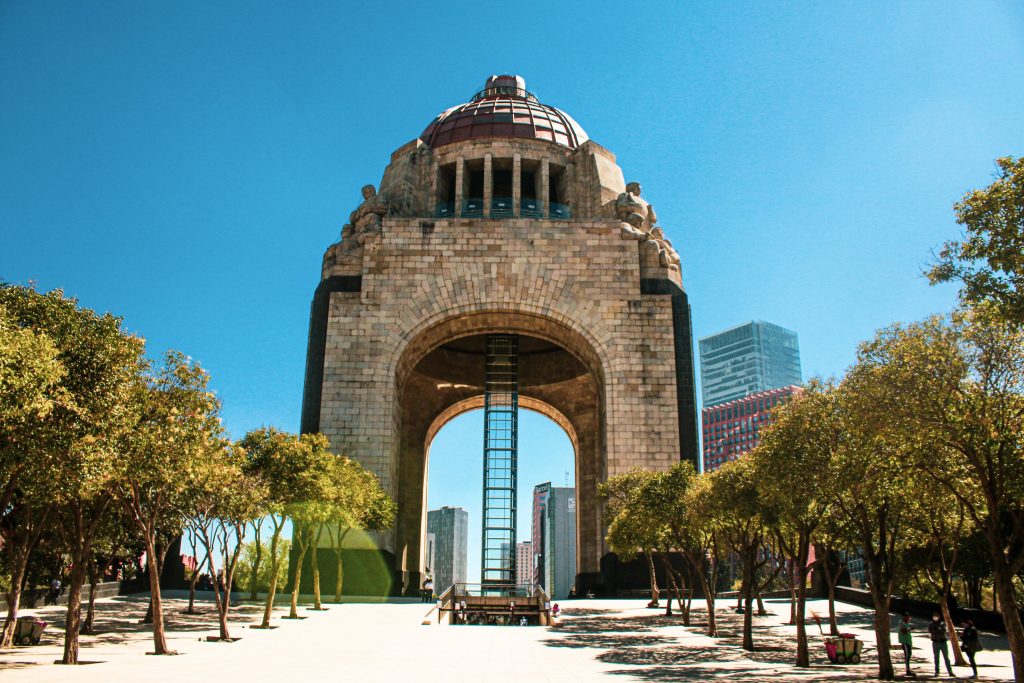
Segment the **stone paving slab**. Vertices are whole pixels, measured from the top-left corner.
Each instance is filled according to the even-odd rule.
[[[172,598],[166,607],[170,618],[169,643],[182,654],[172,657],[145,656],[152,645],[148,628],[137,623],[147,607],[144,595],[103,600],[97,626],[105,633],[83,637],[82,660],[100,663],[68,668],[51,663],[61,655],[61,632],[50,628],[41,646],[0,651],[0,678],[5,681],[276,681],[324,680],[351,681],[744,681],[750,683],[848,681],[870,680],[876,672],[870,612],[857,607],[840,604],[841,628],[865,638],[864,664],[843,667],[828,664],[817,628],[810,624],[812,668],[800,671],[790,664],[795,654],[795,627],[788,625],[788,602],[768,601],[771,616],[755,618],[756,653],[740,649],[741,617],[721,602],[717,612],[722,636],[714,640],[704,635],[706,613],[696,603],[691,626],[683,626],[678,616],[667,617],[638,600],[563,601],[563,618],[554,628],[420,625],[431,606],[417,603],[329,605],[326,612],[302,611],[305,620],[284,620],[287,610],[275,609],[274,630],[248,629],[258,619],[259,606],[247,604],[237,609],[231,632],[242,639],[232,644],[204,642],[207,635],[217,635],[215,609],[210,602],[200,603],[203,615],[181,615],[187,601]],[[1005,639],[983,633],[986,650],[979,655],[983,680],[1013,680]],[[919,621],[915,666],[921,680],[932,670],[924,623]],[[37,610],[44,619],[56,622],[61,609]],[[809,610],[825,613],[825,603],[812,600]],[[958,669],[959,676],[966,677],[970,669]]]

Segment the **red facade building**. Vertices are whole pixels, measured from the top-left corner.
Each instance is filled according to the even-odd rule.
[[[778,405],[803,389],[799,386],[792,385],[759,392],[729,402],[702,409],[703,457],[703,471],[712,471],[755,447],[759,442],[759,434],[761,427],[771,422],[771,412]]]

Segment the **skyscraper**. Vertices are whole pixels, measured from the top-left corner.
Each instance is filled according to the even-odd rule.
[[[465,583],[467,574],[468,532],[468,512],[461,508],[445,506],[440,509],[428,511],[427,524],[427,533],[434,535],[434,567],[432,567],[436,594],[441,594],[455,583]]]
[[[797,333],[764,321],[751,321],[699,339],[700,367],[702,386],[702,402],[704,408],[715,406],[755,393],[802,383],[801,369]]]
[[[550,597],[554,599],[566,599],[574,585],[576,576],[576,489],[553,487],[549,482],[534,487],[534,524],[535,534],[532,541],[536,561],[535,574]]]
[[[533,582],[533,561],[532,542],[530,541],[516,543],[516,580],[518,584],[528,584]]]

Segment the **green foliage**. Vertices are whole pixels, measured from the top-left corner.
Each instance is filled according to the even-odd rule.
[[[236,582],[241,589],[248,591],[252,590],[251,582],[252,568],[255,561],[256,551],[256,544],[254,540],[244,543],[238,562],[236,573]],[[256,580],[256,591],[265,592],[269,589],[272,569],[270,558],[270,541],[262,543],[262,554]],[[280,585],[286,580],[288,568],[287,560],[291,542],[287,539],[281,539],[278,544],[278,556],[276,564],[278,568],[277,580]]]
[[[986,302],[992,303],[1001,317],[1018,325],[1024,324],[1024,158],[1003,157],[996,160],[998,170],[996,180],[986,188],[969,192],[954,206],[959,224],[965,227],[966,233],[960,241],[948,241],[940,250],[937,261],[927,273],[932,284],[955,280],[962,283],[961,300],[971,306]]]

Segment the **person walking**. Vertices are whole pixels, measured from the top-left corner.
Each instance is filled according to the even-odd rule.
[[[915,677],[915,674],[911,671],[910,664],[912,656],[913,641],[911,621],[911,617],[909,613],[904,613],[898,628],[898,641],[902,648],[905,659],[906,677]]]
[[[932,643],[935,667],[935,676],[938,677],[940,670],[940,652],[943,658],[949,677],[956,677],[950,664],[948,645],[948,635],[945,623],[938,613],[934,613],[928,628]]]
[[[973,672],[972,678],[978,678],[977,666],[975,659],[976,653],[984,648],[981,646],[978,632],[972,620],[967,619],[964,623],[964,627],[961,633],[961,644],[962,650],[966,653]]]

